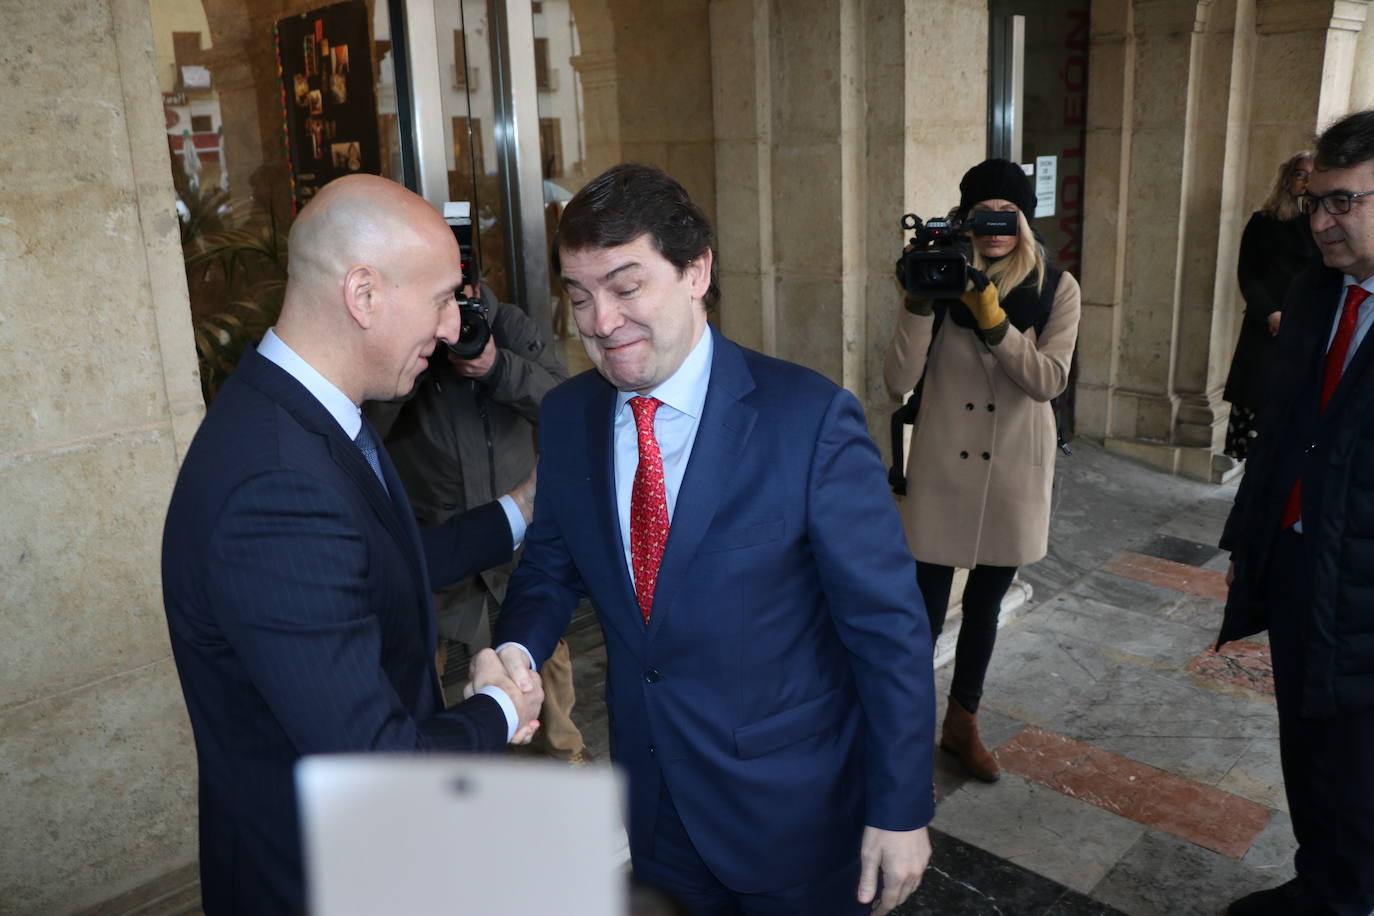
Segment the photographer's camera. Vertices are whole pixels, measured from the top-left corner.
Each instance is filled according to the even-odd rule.
[[[909,296],[920,299],[958,299],[968,287],[970,276],[971,235],[1017,235],[1017,214],[1012,211],[978,210],[962,221],[955,218],[933,218],[924,222],[915,214],[905,214],[901,222],[902,228],[914,232],[907,248],[897,262],[895,275]]]
[[[470,204],[466,202],[447,202],[444,206],[444,217],[454,234],[460,248],[462,276],[456,296],[461,319],[461,327],[458,340],[447,345],[454,357],[461,360],[472,360],[481,356],[491,336],[491,331],[487,316],[487,309],[480,297],[479,279],[475,266],[474,251],[472,243],[472,221],[470,215]],[[469,297],[463,293],[468,287],[479,291],[477,296]]]

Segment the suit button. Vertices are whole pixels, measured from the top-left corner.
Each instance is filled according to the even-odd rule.
[[[966,404],[966,410],[971,411],[975,409],[975,405],[970,402]]]
[[[1308,444],[1304,449],[1304,454],[1309,454],[1313,452],[1316,448],[1316,443],[1314,442]]]
[[[650,669],[645,675],[645,682],[651,684],[655,684],[661,680],[661,673],[656,669]]]
[[[983,452],[981,457],[985,460],[990,460],[991,456],[989,452]]]
[[[986,408],[988,412],[994,412],[996,408],[995,404],[989,403]]]
[[[969,453],[966,451],[962,451],[959,453],[961,459],[966,459],[969,457]]]
[[[650,757],[654,757],[656,753],[655,745],[651,744],[647,748]]]

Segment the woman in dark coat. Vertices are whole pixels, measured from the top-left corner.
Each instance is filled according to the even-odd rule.
[[[1241,240],[1238,264],[1238,281],[1246,305],[1242,326],[1223,396],[1232,405],[1224,454],[1243,461],[1255,435],[1254,418],[1264,398],[1265,381],[1277,353],[1277,337],[1283,300],[1289,284],[1316,252],[1306,217],[1299,212],[1296,199],[1305,192],[1312,166],[1311,153],[1303,151],[1283,162],[1267,201],[1250,218]]]

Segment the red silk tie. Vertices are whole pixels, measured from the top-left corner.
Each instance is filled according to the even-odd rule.
[[[1324,412],[1339,383],[1357,324],[1359,306],[1371,293],[1358,285],[1352,285],[1347,288],[1347,293],[1340,320],[1326,356],[1321,391],[1320,410]],[[1296,524],[1301,516],[1301,476],[1290,491],[1281,522],[1281,530],[1286,530]]]
[[[669,532],[669,520],[661,454],[654,433],[654,416],[662,402],[655,398],[635,397],[628,401],[633,411],[637,430],[639,459],[632,490],[630,508],[630,538],[631,558],[636,592],[645,624],[649,622],[653,603],[657,576]]]

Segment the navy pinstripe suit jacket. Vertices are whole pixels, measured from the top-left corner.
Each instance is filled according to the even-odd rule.
[[[163,590],[170,637],[196,741],[199,770],[200,852],[204,909],[207,914],[297,912],[305,906],[292,765],[303,754],[371,750],[499,750],[505,745],[506,722],[497,702],[483,695],[444,711],[433,662],[435,639],[430,589],[510,559],[513,544],[502,508],[493,502],[422,533],[415,525],[400,481],[384,450],[380,454],[390,498],[360,452],[320,403],[287,372],[250,349],[210,408],[180,471],[163,532]]]

